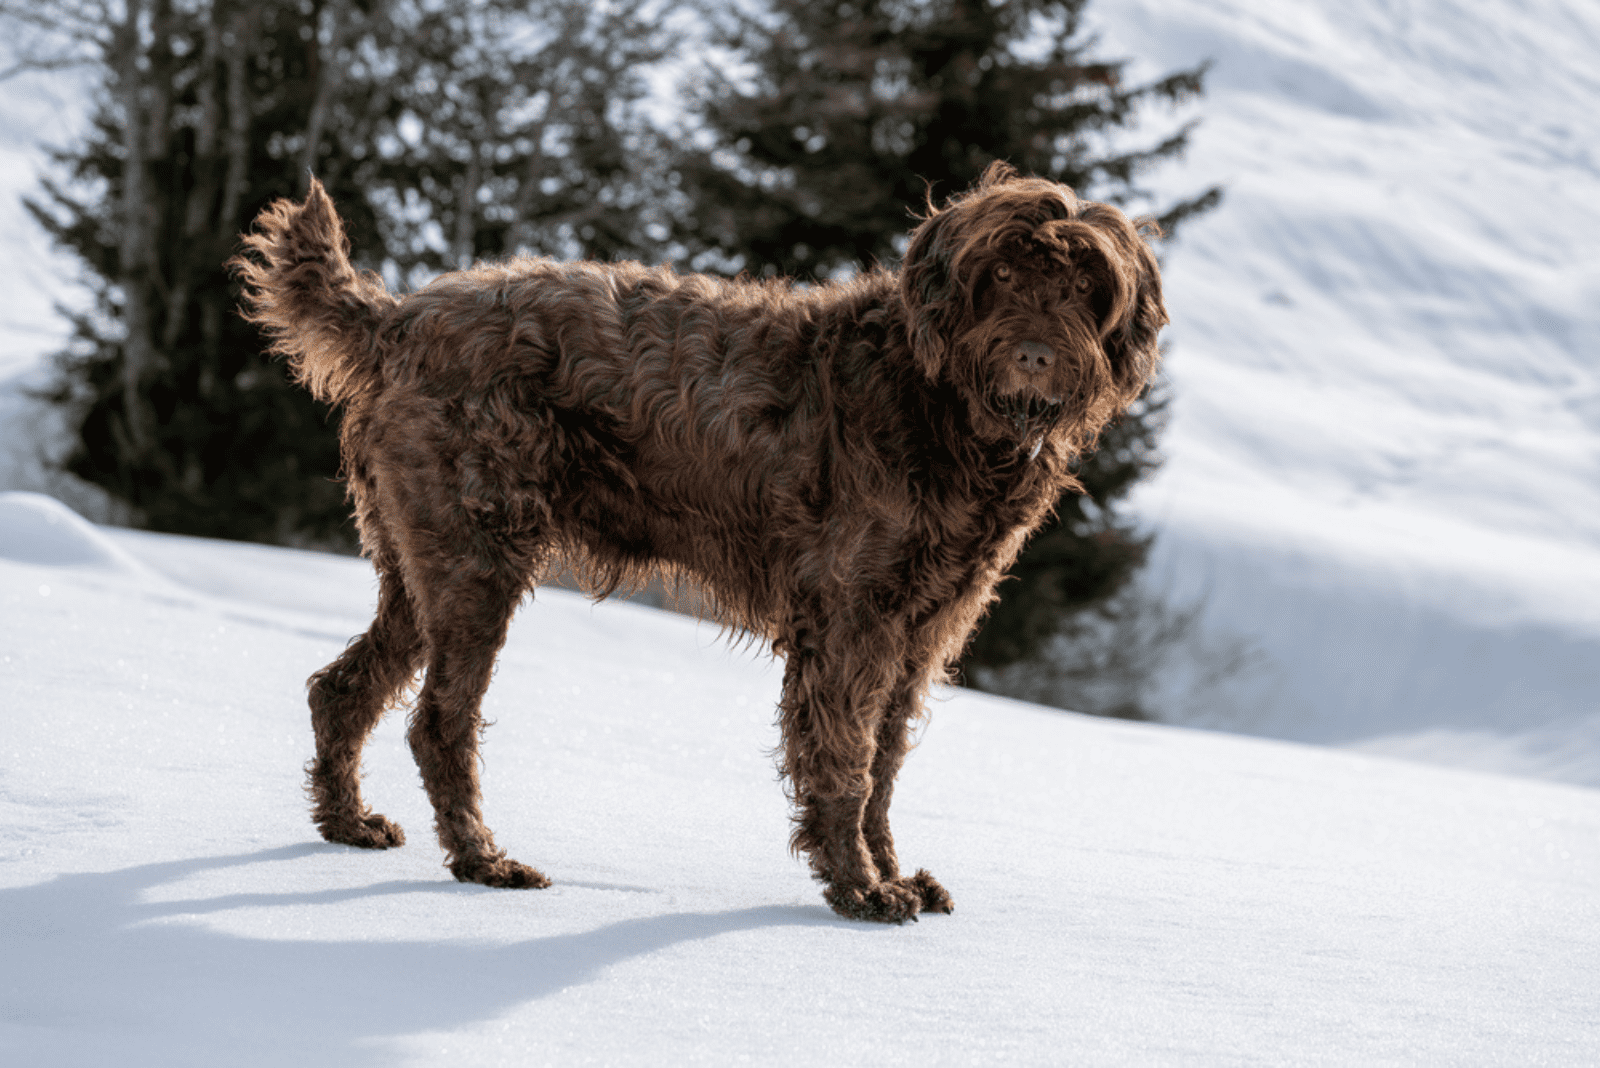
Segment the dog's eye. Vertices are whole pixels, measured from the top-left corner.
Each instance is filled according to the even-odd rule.
[[[993,274],[996,279],[1002,281],[1008,280],[1011,276],[1011,270],[1007,264],[999,264],[994,269]]]
[[[1088,294],[1093,288],[1094,284],[1092,279],[1086,275],[1080,275],[1074,280],[1073,287],[1075,292],[1079,294]]]

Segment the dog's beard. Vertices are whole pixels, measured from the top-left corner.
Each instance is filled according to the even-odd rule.
[[[1011,428],[1020,451],[1027,450],[1030,460],[1038,456],[1045,440],[1060,424],[1065,415],[1067,405],[1059,398],[1051,398],[1036,394],[1014,394],[1009,396],[991,398],[990,406]]]

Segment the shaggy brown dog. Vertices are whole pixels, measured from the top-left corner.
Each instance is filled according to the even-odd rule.
[[[1074,481],[1068,465],[1144,387],[1157,365],[1156,335],[1166,321],[1157,266],[1140,233],[1118,210],[994,164],[976,187],[935,211],[913,231],[903,268],[813,287],[678,275],[665,268],[521,258],[446,275],[403,300],[349,265],[342,225],[316,182],[303,206],[281,201],[263,213],[237,266],[253,311],[314,395],[344,408],[341,448],[361,539],[381,578],[373,625],[309,683],[317,756],[308,769],[316,823],[327,840],[380,849],[403,843],[400,827],[365,808],[359,789],[360,750],[378,719],[425,666],[408,736],[436,814],[436,830],[457,879],[505,887],[546,887],[545,876],[500,851],[481,817],[477,751],[481,701],[515,607],[559,557],[574,564],[600,596],[660,569],[702,582],[723,621],[765,637],[784,659],[781,765],[795,808],[792,848],[804,852],[831,908],[847,917],[897,922],[953,907],[949,894],[925,871],[902,876],[887,818],[893,784],[929,685],[945,676],[1022,543]]]

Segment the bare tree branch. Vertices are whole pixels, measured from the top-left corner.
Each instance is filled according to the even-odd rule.
[[[95,62],[93,57],[57,57],[46,59],[33,59],[20,61],[7,68],[0,68],[0,83],[25,73],[52,72],[87,66]]]
[[[326,51],[321,49],[319,25],[313,53],[318,59],[315,76],[317,89],[308,120],[301,163],[300,189],[303,194],[309,186],[310,177],[315,170],[321,141],[328,124],[329,114],[342,80],[343,68],[339,57],[351,33],[354,21],[348,0],[330,0],[321,15],[328,26]]]

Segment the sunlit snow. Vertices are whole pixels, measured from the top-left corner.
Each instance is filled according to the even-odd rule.
[[[1137,57],[1139,77],[1213,60],[1203,103],[1174,118],[1201,117],[1185,166],[1157,169],[1149,181],[1171,197],[1222,183],[1227,197],[1219,210],[1190,222],[1166,260],[1175,418],[1163,444],[1168,468],[1138,495],[1138,509],[1160,537],[1151,581],[1178,601],[1205,598],[1212,632],[1243,637],[1261,657],[1256,677],[1218,695],[1167,694],[1168,714],[1291,738],[1335,742],[1600,786],[1600,8],[1572,2],[1118,0],[1089,6],[1106,52]]]
[[[653,610],[544,590],[518,619],[486,705],[485,808],[501,843],[557,880],[549,891],[494,891],[449,880],[396,715],[380,727],[366,758],[368,799],[409,829],[405,848],[376,854],[319,842],[298,789],[309,746],[302,682],[364,624],[374,587],[365,563],[286,550],[101,531],[40,496],[0,495],[0,693],[6,709],[0,804],[0,1060],[61,1065],[506,1063],[1194,1063],[1580,1063],[1600,1040],[1600,792],[1268,741],[1091,719],[967,693],[942,693],[895,794],[901,856],[933,870],[956,894],[957,912],[896,929],[837,920],[786,847],[787,811],[768,756],[779,673],[764,656],[727,651],[711,627]]]

